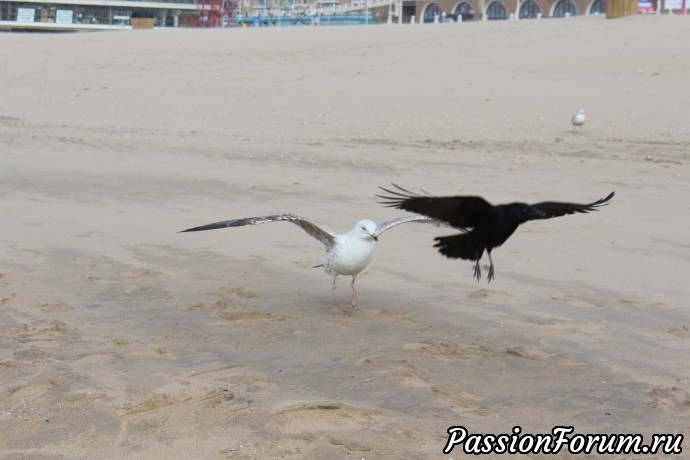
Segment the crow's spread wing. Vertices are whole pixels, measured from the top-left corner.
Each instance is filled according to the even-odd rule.
[[[555,202],[543,202],[530,205],[545,214],[541,217],[536,217],[533,219],[546,219],[577,213],[586,213],[592,211],[596,211],[599,207],[607,205],[610,200],[614,196],[615,192],[611,192],[608,196],[592,203],[586,204]]]
[[[493,206],[482,198],[477,196],[454,196],[438,197],[416,194],[394,184],[395,190],[379,187],[389,195],[376,195],[383,199],[382,204],[427,216],[447,223],[454,227],[462,229],[474,227],[480,219],[482,214],[490,210]]]

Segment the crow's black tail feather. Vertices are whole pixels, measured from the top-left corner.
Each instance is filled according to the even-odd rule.
[[[484,250],[483,246],[474,241],[472,232],[455,235],[434,238],[437,243],[433,246],[438,248],[439,252],[449,258],[459,258],[467,260],[478,260],[482,255]]]

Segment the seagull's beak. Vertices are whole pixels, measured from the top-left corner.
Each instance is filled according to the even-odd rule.
[[[374,241],[378,242],[378,237],[376,235],[372,234],[370,235]]]

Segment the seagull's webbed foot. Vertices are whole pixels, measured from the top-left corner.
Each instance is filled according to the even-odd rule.
[[[333,303],[330,308],[329,313],[335,315],[351,315],[351,312],[343,309],[335,303]]]
[[[353,293],[352,298],[351,296],[350,304],[352,308],[353,308],[357,307],[358,303],[357,302],[357,297],[356,293]]]
[[[481,268],[479,263],[479,259],[478,258],[474,267],[474,273],[473,277],[477,279],[478,283],[480,281],[481,277]]]
[[[336,314],[343,315],[347,313],[342,309],[342,308],[337,305],[336,300],[335,292],[336,290],[336,281],[337,275],[333,276],[332,277],[332,304],[329,311],[332,314]]]

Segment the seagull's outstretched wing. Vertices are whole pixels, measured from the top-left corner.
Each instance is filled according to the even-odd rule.
[[[586,204],[555,202],[542,202],[531,205],[534,208],[538,209],[544,213],[544,217],[536,217],[532,219],[547,219],[575,213],[586,213],[592,211],[596,211],[598,207],[607,205],[610,200],[614,196],[615,192],[611,192],[608,196],[592,203]]]
[[[412,222],[421,222],[432,223],[436,225],[444,224],[437,220],[426,216],[414,214],[410,214],[393,218],[385,221],[377,225],[375,236],[378,237],[382,233],[387,230],[395,226],[403,223]]]
[[[256,225],[270,222],[285,221],[290,222],[298,226],[311,236],[323,243],[328,250],[335,245],[336,234],[326,229],[316,222],[308,218],[292,213],[284,213],[275,215],[254,217],[245,218],[223,221],[184,230],[181,232],[186,232],[201,231],[249,225]]]
[[[427,196],[413,193],[393,183],[396,190],[379,187],[390,195],[376,195],[383,199],[382,204],[400,209],[425,215],[447,223],[456,228],[465,229],[474,227],[478,221],[481,214],[492,207],[490,203],[478,196],[451,196],[439,197]]]

